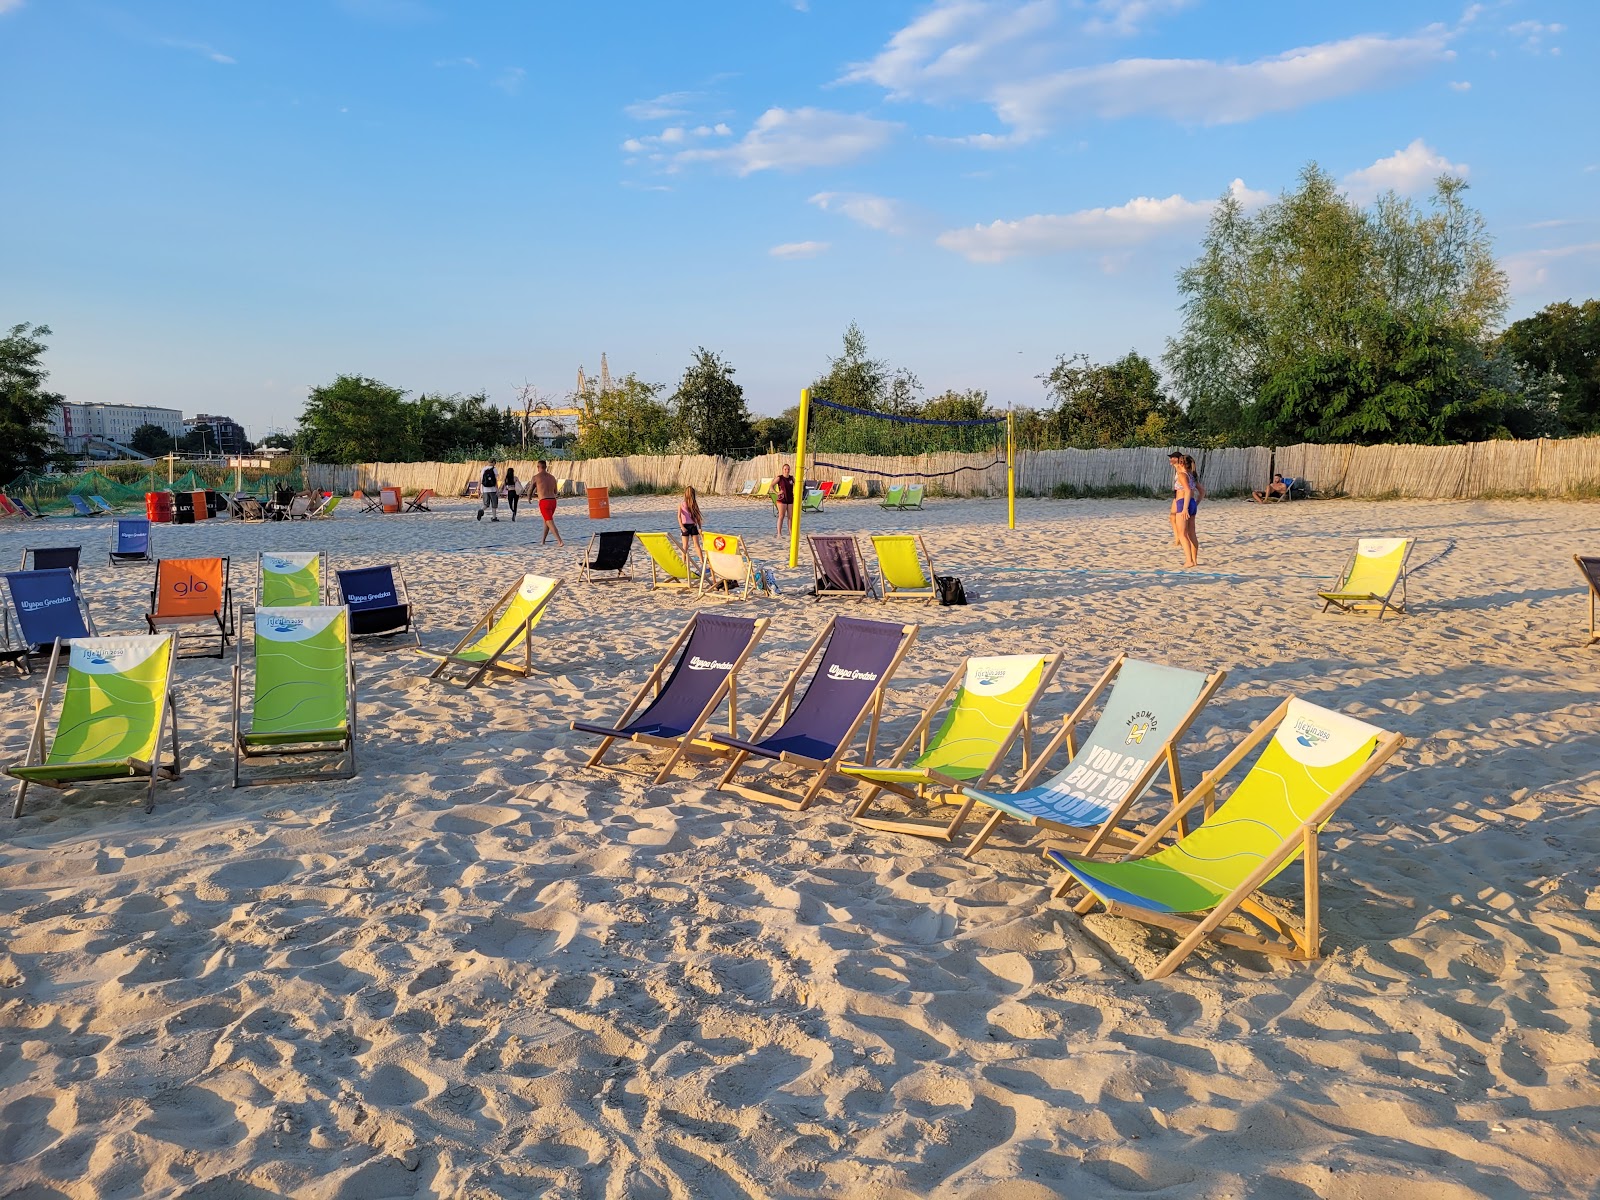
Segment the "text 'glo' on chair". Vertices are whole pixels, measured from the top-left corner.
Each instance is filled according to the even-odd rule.
[[[169,629],[177,633],[181,641],[185,627],[201,626],[201,630],[190,636],[208,638],[214,624],[219,647],[213,657],[224,657],[227,640],[233,631],[233,603],[229,580],[230,560],[225,557],[208,558],[160,559],[156,562],[155,582],[146,619],[151,634]]]
[[[539,622],[551,600],[562,585],[560,580],[527,573],[502,593],[446,655],[424,653],[441,661],[427,677],[435,680],[448,670],[463,668],[469,673],[461,683],[468,688],[477,685],[491,668],[520,674],[526,677],[531,674],[532,630]],[[523,652],[521,667],[500,661],[503,657],[520,646]]]
[[[357,725],[354,676],[346,607],[314,606],[248,608],[242,616],[254,630],[249,713],[244,714],[244,638],[238,638],[233,676],[233,786],[349,778],[355,774]],[[314,753],[337,756],[331,768],[315,773],[286,774],[241,780],[242,760]]]
[[[615,741],[621,740],[669,750],[668,757],[655,773],[653,783],[664,783],[679,759],[687,753],[724,699],[728,702],[728,733],[737,734],[738,696],[738,673],[768,627],[768,618],[749,619],[718,612],[702,612],[692,615],[612,727],[573,721],[572,730],[600,735],[604,739],[585,765],[596,767]]]

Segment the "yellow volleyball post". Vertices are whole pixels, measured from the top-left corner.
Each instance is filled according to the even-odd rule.
[[[1014,413],[1008,409],[1007,416],[1007,484],[1008,506],[1008,528],[1014,530],[1016,525],[1015,488],[1015,455],[1014,432]]]
[[[791,529],[788,567],[792,569],[798,567],[799,557],[801,512],[804,505],[806,447],[810,396],[808,388],[801,391],[797,431],[795,502],[791,507]]]

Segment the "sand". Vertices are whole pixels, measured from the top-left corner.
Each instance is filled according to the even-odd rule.
[[[1600,647],[1586,648],[1587,612],[1571,553],[1600,548],[1600,505],[1537,502],[1208,504],[1201,511],[1202,567],[1185,576],[1156,502],[1023,502],[1009,535],[1001,502],[932,502],[924,513],[883,515],[871,502],[834,503],[811,530],[917,529],[977,602],[960,609],[895,606],[923,629],[890,697],[890,745],[967,653],[1060,649],[1066,660],[1038,713],[1054,724],[1118,650],[1231,675],[1182,749],[1193,779],[1291,691],[1405,734],[1409,745],[1335,819],[1323,841],[1323,961],[1302,965],[1207,949],[1166,982],[1140,982],[1171,938],[1050,900],[1051,870],[1014,827],[972,864],[946,846],[855,827],[841,786],[796,815],[713,791],[714,767],[694,762],[666,785],[582,768],[594,743],[565,726],[617,712],[695,604],[636,584],[576,589],[573,563],[592,522],[564,504],[567,551],[537,547],[537,520],[475,522],[463,501],[420,515],[156,529],[158,554],[232,553],[236,586],[250,594],[257,550],[325,548],[339,565],[403,560],[430,649],[446,648],[515,572],[562,573],[570,584],[547,618],[534,679],[503,677],[469,693],[423,680],[427,663],[404,645],[363,644],[356,659],[364,732],[360,776],[348,782],[229,788],[229,660],[184,659],[179,679],[184,774],[145,816],[133,786],[32,793],[26,817],[0,825],[0,1196],[1031,1197],[1591,1196],[1600,1168],[1595,992],[1599,977]],[[1384,622],[1322,614],[1309,597],[1363,533],[1413,535],[1412,616]],[[0,525],[0,559],[13,563],[24,544],[84,543],[87,589],[103,632],[138,630],[151,572],[107,567],[108,520]],[[787,594],[742,606],[774,623],[745,680],[750,723],[832,610],[799,595],[802,572],[782,572]],[[0,667],[0,754],[22,754],[37,686]],[[779,561],[765,506],[713,498],[707,525],[753,535],[758,559]],[[610,528],[670,529],[671,498],[617,501]]]

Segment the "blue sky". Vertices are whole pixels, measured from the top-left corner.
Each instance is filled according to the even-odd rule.
[[[0,0],[0,140],[5,145],[0,321],[52,325],[52,384],[71,399],[150,403],[235,415],[256,435],[294,422],[307,387],[355,371],[413,390],[485,391],[504,404],[526,380],[556,399],[606,350],[613,370],[672,385],[699,344],[729,358],[758,413],[790,405],[856,319],[877,355],[915,370],[929,391],[984,386],[998,404],[1039,402],[1037,376],[1063,352],[1108,359],[1135,347],[1155,357],[1179,324],[1173,273],[1193,256],[1211,203],[1231,187],[1253,202],[1281,191],[1314,158],[1363,198],[1386,186],[1421,196],[1441,169],[1465,173],[1512,281],[1514,318],[1555,300],[1600,295],[1600,137],[1595,133],[1598,5],[1570,0],[1311,4],[1263,0],[688,0],[606,4],[348,0],[216,4],[170,0]]]

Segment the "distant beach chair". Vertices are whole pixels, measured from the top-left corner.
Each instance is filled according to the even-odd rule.
[[[469,480],[462,495],[468,498],[477,499],[481,497],[481,481],[476,478]]]
[[[668,648],[613,727],[573,721],[572,730],[600,735],[604,740],[585,765],[596,767],[615,741],[621,740],[670,750],[666,760],[652,778],[657,785],[665,781],[724,699],[728,700],[729,735],[737,734],[737,675],[768,626],[768,618],[750,619],[705,611],[692,616]]]
[[[154,586],[146,619],[150,634],[169,630],[176,634],[180,645],[185,627],[202,626],[205,632],[190,636],[210,637],[210,627],[214,622],[219,640],[217,653],[208,657],[224,657],[228,637],[233,633],[232,596],[229,579],[230,561],[227,557],[157,559]]]
[[[82,517],[92,517],[97,515],[82,496],[75,494],[69,494],[67,498],[75,511],[74,515]]]
[[[628,566],[635,534],[633,530],[592,533],[587,546],[580,560],[579,578],[582,582],[595,583],[629,581],[633,578]],[[596,577],[604,573],[604,578]]]
[[[897,509],[902,506],[905,490],[904,485],[896,484],[888,487],[880,503],[880,507],[887,509]]]
[[[307,514],[309,518],[320,519],[331,517],[341,502],[341,498],[337,495],[330,495],[324,498],[323,502],[315,507]]]
[[[1164,978],[1205,940],[1301,961],[1320,957],[1320,830],[1340,806],[1404,744],[1404,738],[1345,715],[1292,698],[1285,701],[1198,784],[1170,814],[1149,831],[1122,862],[1092,861],[1051,849],[1045,856],[1068,873],[1053,894],[1061,896],[1080,884],[1088,893],[1075,907],[1080,914],[1102,904],[1109,913],[1178,932],[1182,939],[1148,977]],[[1298,857],[1303,857],[1304,923],[1299,924],[1256,901],[1254,894]],[[1225,802],[1216,807],[1217,786],[1263,741],[1267,745]],[[1149,852],[1202,801],[1208,814],[1203,823],[1172,845]],[[1223,927],[1235,913],[1254,919],[1264,930],[1245,932]]]
[[[925,491],[925,484],[907,485],[902,496],[901,508],[907,510],[920,510],[923,506]]]
[[[326,560],[323,551],[305,552],[263,552],[258,554],[256,603],[258,607],[269,608],[321,606],[325,598]]]
[[[1023,769],[1028,767],[1031,755],[1031,709],[1059,666],[1060,654],[1022,655],[972,657],[954,672],[907,737],[884,764],[873,764],[870,757],[860,763],[840,765],[840,772],[869,785],[852,813],[855,820],[869,828],[951,839],[976,801],[958,794],[962,784],[981,786],[999,767],[1020,733],[1023,740]],[[884,790],[916,803],[959,801],[959,812],[948,823],[925,817],[868,817],[873,801]],[[938,730],[932,730],[933,720],[949,704]],[[902,765],[915,746],[919,752],[913,762]]]
[[[849,498],[852,494],[855,482],[853,476],[845,476],[840,479],[838,486],[834,491],[831,498],[840,499]]]
[[[239,519],[249,521],[265,521],[268,516],[268,510],[259,497],[246,495],[241,495],[234,498],[231,507],[233,515]]]
[[[875,588],[856,537],[847,535],[808,535],[807,540],[812,554],[814,569],[814,593],[817,600],[837,598],[869,598],[875,596]]]
[[[171,676],[177,648],[174,634],[78,638],[71,644],[61,706],[46,750],[46,729],[63,641],[54,641],[38,704],[29,745],[23,760],[5,771],[20,781],[13,804],[13,818],[20,818],[30,783],[63,790],[79,784],[148,777],[145,811],[152,812],[157,776],[175,780],[181,771]],[[171,765],[161,765],[159,750],[163,725],[171,733]]]
[[[297,495],[291,499],[285,514],[286,519],[293,520],[304,520],[309,518],[311,507],[311,501],[307,496]]]
[[[21,570],[41,570],[66,569],[71,571],[76,580],[80,568],[81,546],[68,546],[66,547],[29,547],[24,549],[20,565]]]
[[[114,546],[109,555],[111,565],[120,567],[150,562],[150,521],[145,517],[123,517],[116,520],[116,538]]]
[[[655,532],[639,532],[634,535],[644,547],[651,560],[652,588],[699,588],[699,579],[693,575],[676,542],[667,534]]]
[[[491,668],[520,674],[526,677],[531,674],[532,630],[542,617],[550,601],[561,586],[560,580],[528,573],[501,594],[446,655],[429,655],[441,661],[427,677],[434,680],[452,668],[465,668],[469,673],[462,683],[465,688],[475,686]],[[499,661],[520,646],[523,651],[523,665],[519,668]]]
[[[1596,599],[1600,594],[1600,557],[1590,557],[1575,555],[1574,559],[1589,588],[1589,615],[1590,623],[1588,644],[1592,645],[1596,640],[1600,640],[1600,634],[1596,627]]]
[[[775,477],[763,477],[760,482],[754,493],[756,497],[766,498],[770,496]]]
[[[76,574],[64,567],[47,570],[19,571],[5,574],[10,601],[4,620],[5,657],[15,662],[23,673],[31,673],[29,656],[43,656],[57,640],[66,643],[93,636],[95,631],[87,603],[78,587]]]
[[[1325,602],[1323,612],[1334,606],[1343,612],[1377,611],[1380,621],[1388,609],[1402,615],[1407,611],[1406,565],[1413,543],[1409,538],[1363,538],[1346,564],[1338,584],[1333,590],[1317,593]],[[1398,604],[1392,598],[1397,588],[1402,595]]]
[[[102,515],[115,515],[121,512],[120,508],[114,506],[103,497],[97,494],[93,494],[88,498],[95,510]]]
[[[934,603],[938,595],[933,564],[921,535],[869,535],[877,556],[882,601],[909,599]]]
[[[16,505],[6,493],[0,492],[0,514],[7,517],[22,518],[26,516]]]
[[[351,500],[362,505],[361,513],[382,512],[382,496],[369,497],[361,489],[357,489],[352,492]]]
[[[802,499],[802,511],[809,512],[821,512],[826,495],[821,489],[813,488],[806,491]]]
[[[424,488],[406,502],[405,512],[432,512],[429,503],[436,495],[434,488]]]
[[[377,566],[338,570],[336,574],[339,601],[350,609],[349,634],[352,638],[376,637],[387,638],[410,632],[420,650],[420,633],[415,620],[415,611],[398,564],[385,564]]]
[[[817,486],[825,498],[831,497],[834,492],[836,486],[834,481],[828,480],[820,482]]]
[[[233,671],[233,786],[351,778],[356,770],[355,738],[357,730],[354,677],[346,607],[258,607],[250,611],[254,634],[250,689],[252,699],[248,716],[243,711],[244,639],[239,639]],[[247,759],[312,753],[338,756],[330,769],[316,773],[294,773],[241,780],[241,763]]]
[[[700,590],[702,594],[713,591],[746,599],[756,590],[766,591],[764,576],[745,551],[742,539],[735,535],[704,532],[702,536],[702,550],[705,566],[701,579]]]
[[[757,479],[746,479],[738,494],[741,496],[749,496],[753,495],[757,484]]]
[[[11,497],[13,503],[25,516],[36,519],[44,519],[44,512],[35,505],[31,506],[19,496]]]
[[[1193,721],[1227,676],[1225,670],[1207,674],[1131,659],[1119,653],[1039,755],[1011,793],[996,793],[968,783],[960,788],[966,797],[994,811],[963,853],[970,860],[1007,817],[1037,828],[1068,834],[1081,848],[1076,853],[1090,859],[1108,842],[1125,848],[1137,839],[1119,829],[1130,808],[1151,787],[1164,767],[1174,807],[1183,797],[1177,747]],[[1076,737],[1076,728],[1110,686],[1095,727],[1080,744]],[[1037,782],[1058,750],[1065,745],[1069,762],[1046,782]],[[953,841],[969,810],[965,808],[941,836]]]
[[[710,740],[734,755],[716,787],[797,811],[807,809],[838,770],[840,762],[849,751],[864,720],[869,720],[866,756],[873,756],[886,687],[916,638],[918,627],[835,616],[824,626],[748,739],[713,733]],[[814,777],[798,798],[731,782],[751,756],[810,772]],[[814,660],[816,666],[802,692],[799,684]]]

